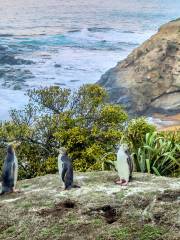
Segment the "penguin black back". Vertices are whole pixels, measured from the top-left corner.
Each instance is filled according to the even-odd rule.
[[[69,189],[69,188],[73,187],[73,169],[71,160],[68,156],[67,154],[64,154],[61,159],[63,163],[62,175],[62,179],[65,184],[65,189]]]
[[[12,144],[10,145],[8,145],[7,150],[7,154],[11,154],[14,155],[14,149]]]
[[[133,160],[129,150],[128,148],[127,150],[125,150],[126,155],[127,153],[127,163],[128,161],[130,175],[129,176],[129,181],[133,180],[132,179],[132,174],[134,165],[133,167]]]
[[[65,185],[65,189],[68,189],[66,190],[73,188],[78,188],[80,187],[74,184],[73,183],[73,168],[72,161],[68,155],[67,152],[66,148],[63,147],[59,149],[58,164],[59,172],[61,176],[62,180],[63,181]],[[62,164],[62,169],[61,166],[60,161]]]

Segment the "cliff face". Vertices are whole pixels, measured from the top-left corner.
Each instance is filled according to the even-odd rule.
[[[180,112],[180,19],[178,19],[162,26],[157,33],[135,50],[124,60],[120,62],[113,68],[109,70],[103,75],[98,83],[108,89],[110,96],[110,100],[115,103],[123,104],[129,113],[133,114],[137,113],[141,114],[150,112],[173,113]]]

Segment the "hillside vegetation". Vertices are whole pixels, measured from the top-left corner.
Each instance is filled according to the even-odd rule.
[[[64,89],[57,87],[52,87],[36,90],[32,90],[28,92],[29,98],[29,103],[21,110],[12,110],[10,121],[0,123],[0,170],[5,156],[7,143],[16,140],[20,141],[21,145],[15,150],[19,161],[19,178],[21,179],[33,177],[57,172],[57,161],[58,149],[61,145],[67,148],[69,156],[72,158],[75,170],[81,171],[104,170],[110,170],[113,166],[113,162],[116,158],[116,154],[119,142],[125,142],[128,144],[135,162],[135,167],[137,171],[152,173],[159,175],[176,176],[180,175],[180,132],[163,133],[157,132],[155,127],[147,122],[145,118],[129,119],[127,114],[123,108],[119,105],[112,104],[108,102],[108,95],[105,89],[97,85],[84,85],[74,93],[68,89]]]
[[[68,191],[64,191],[58,175],[48,175],[18,182],[18,186],[22,192],[1,196],[0,203],[0,240],[9,240],[13,239],[20,240],[72,240],[70,239],[79,240],[152,240],[178,240],[180,236],[179,233],[179,209],[180,179],[174,178],[159,177],[152,175],[138,173],[134,173],[132,182],[126,187],[121,187],[113,182],[117,177],[116,172],[106,171],[101,172],[81,173],[75,173],[75,182],[82,187]]]

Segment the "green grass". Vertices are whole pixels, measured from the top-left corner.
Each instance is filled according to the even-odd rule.
[[[24,184],[20,187],[24,189],[31,187],[31,185],[29,184]]]
[[[95,226],[101,226],[103,224],[103,220],[101,219],[97,219],[99,218],[95,219],[92,221],[92,224]]]
[[[40,230],[39,237],[44,238],[42,237],[46,237],[46,238],[50,236],[58,237],[59,236],[63,233],[63,231],[62,227],[58,225],[53,225],[55,226],[45,227]]]
[[[5,234],[9,234],[13,233],[16,229],[15,226],[11,226],[5,230],[4,233]]]
[[[135,239],[142,240],[156,240],[163,235],[166,231],[164,228],[147,224],[141,227],[137,225],[137,228],[136,226],[130,227],[125,227],[114,229],[110,232],[110,237],[117,240],[131,240]]]
[[[30,200],[29,202],[21,202],[16,204],[16,207],[18,208],[25,209],[23,210],[28,209],[29,209],[33,207],[33,204]]]
[[[64,221],[65,224],[70,224],[74,225],[77,224],[78,220],[77,215],[73,213],[69,213],[67,217]]]
[[[139,231],[139,238],[137,239],[142,240],[155,240],[157,239],[166,232],[166,230],[160,227],[150,225],[146,225],[141,229],[143,230]]]
[[[130,233],[129,234],[129,229],[126,227],[124,227],[124,228],[112,230],[111,235],[111,237],[115,237],[113,238],[120,240],[125,240],[129,239]]]
[[[120,199],[124,198],[125,197],[125,193],[121,191],[117,193],[116,194],[117,198]]]
[[[32,189],[38,189],[41,185],[44,186],[44,191],[40,191],[32,192],[25,189],[23,194],[15,194],[4,196],[0,199],[0,240],[49,240],[72,239],[76,240],[83,239],[106,240],[165,240],[178,239],[177,218],[175,213],[178,208],[178,204],[174,196],[178,195],[178,190],[170,190],[170,183],[177,182],[177,180],[162,178],[159,179],[150,175],[143,175],[143,182],[141,173],[135,174],[133,184],[126,188],[118,188],[119,191],[112,194],[107,193],[103,191],[104,187],[104,183],[99,183],[103,178],[108,192],[111,187],[109,180],[114,188],[113,180],[117,176],[113,173],[110,174],[106,172],[101,173],[97,172],[95,176],[93,185],[91,172],[84,175],[90,178],[91,183],[88,182],[88,178],[85,178],[85,188],[83,187],[84,181],[81,188],[82,192],[79,197],[79,192],[74,190],[66,192],[59,188],[57,195],[52,190],[56,189],[59,183],[56,179],[57,175],[52,175],[40,178],[19,182],[19,187],[24,186],[33,185]],[[151,204],[155,196],[158,199],[158,196],[163,199],[156,201],[154,208],[159,208],[164,214],[163,220],[154,225],[151,220],[153,220],[153,209],[147,208],[147,215],[143,213],[145,205],[143,205],[147,199],[147,204]],[[107,213],[99,210],[101,207],[109,205],[116,209],[116,221],[111,224],[107,224],[106,217]],[[63,208],[58,212],[53,212],[59,204],[68,199],[74,200],[75,204],[75,208]],[[131,195],[126,195],[137,187],[137,184],[145,188],[145,192],[135,192]],[[154,184],[158,184],[158,187],[164,189],[163,194],[154,188]],[[51,210],[44,215],[40,214],[42,209]],[[48,183],[52,181],[52,187],[47,188]],[[153,187],[149,189],[152,181]],[[13,202],[8,200],[12,198]],[[97,185],[99,188],[96,192]],[[166,215],[168,216],[166,222]]]

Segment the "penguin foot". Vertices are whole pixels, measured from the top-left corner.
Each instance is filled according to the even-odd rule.
[[[20,190],[17,190],[13,191],[13,193],[20,193],[24,192]]]
[[[127,186],[128,185],[128,181],[125,181],[124,183],[123,181],[121,185],[123,186]]]
[[[122,183],[122,180],[118,180],[114,182],[117,183],[115,184],[122,185],[123,181]]]
[[[14,189],[13,188],[12,193],[22,193],[22,191],[18,189]]]
[[[128,181],[124,180],[125,179],[121,179],[115,182],[115,183],[119,185],[124,186],[128,185]]]

